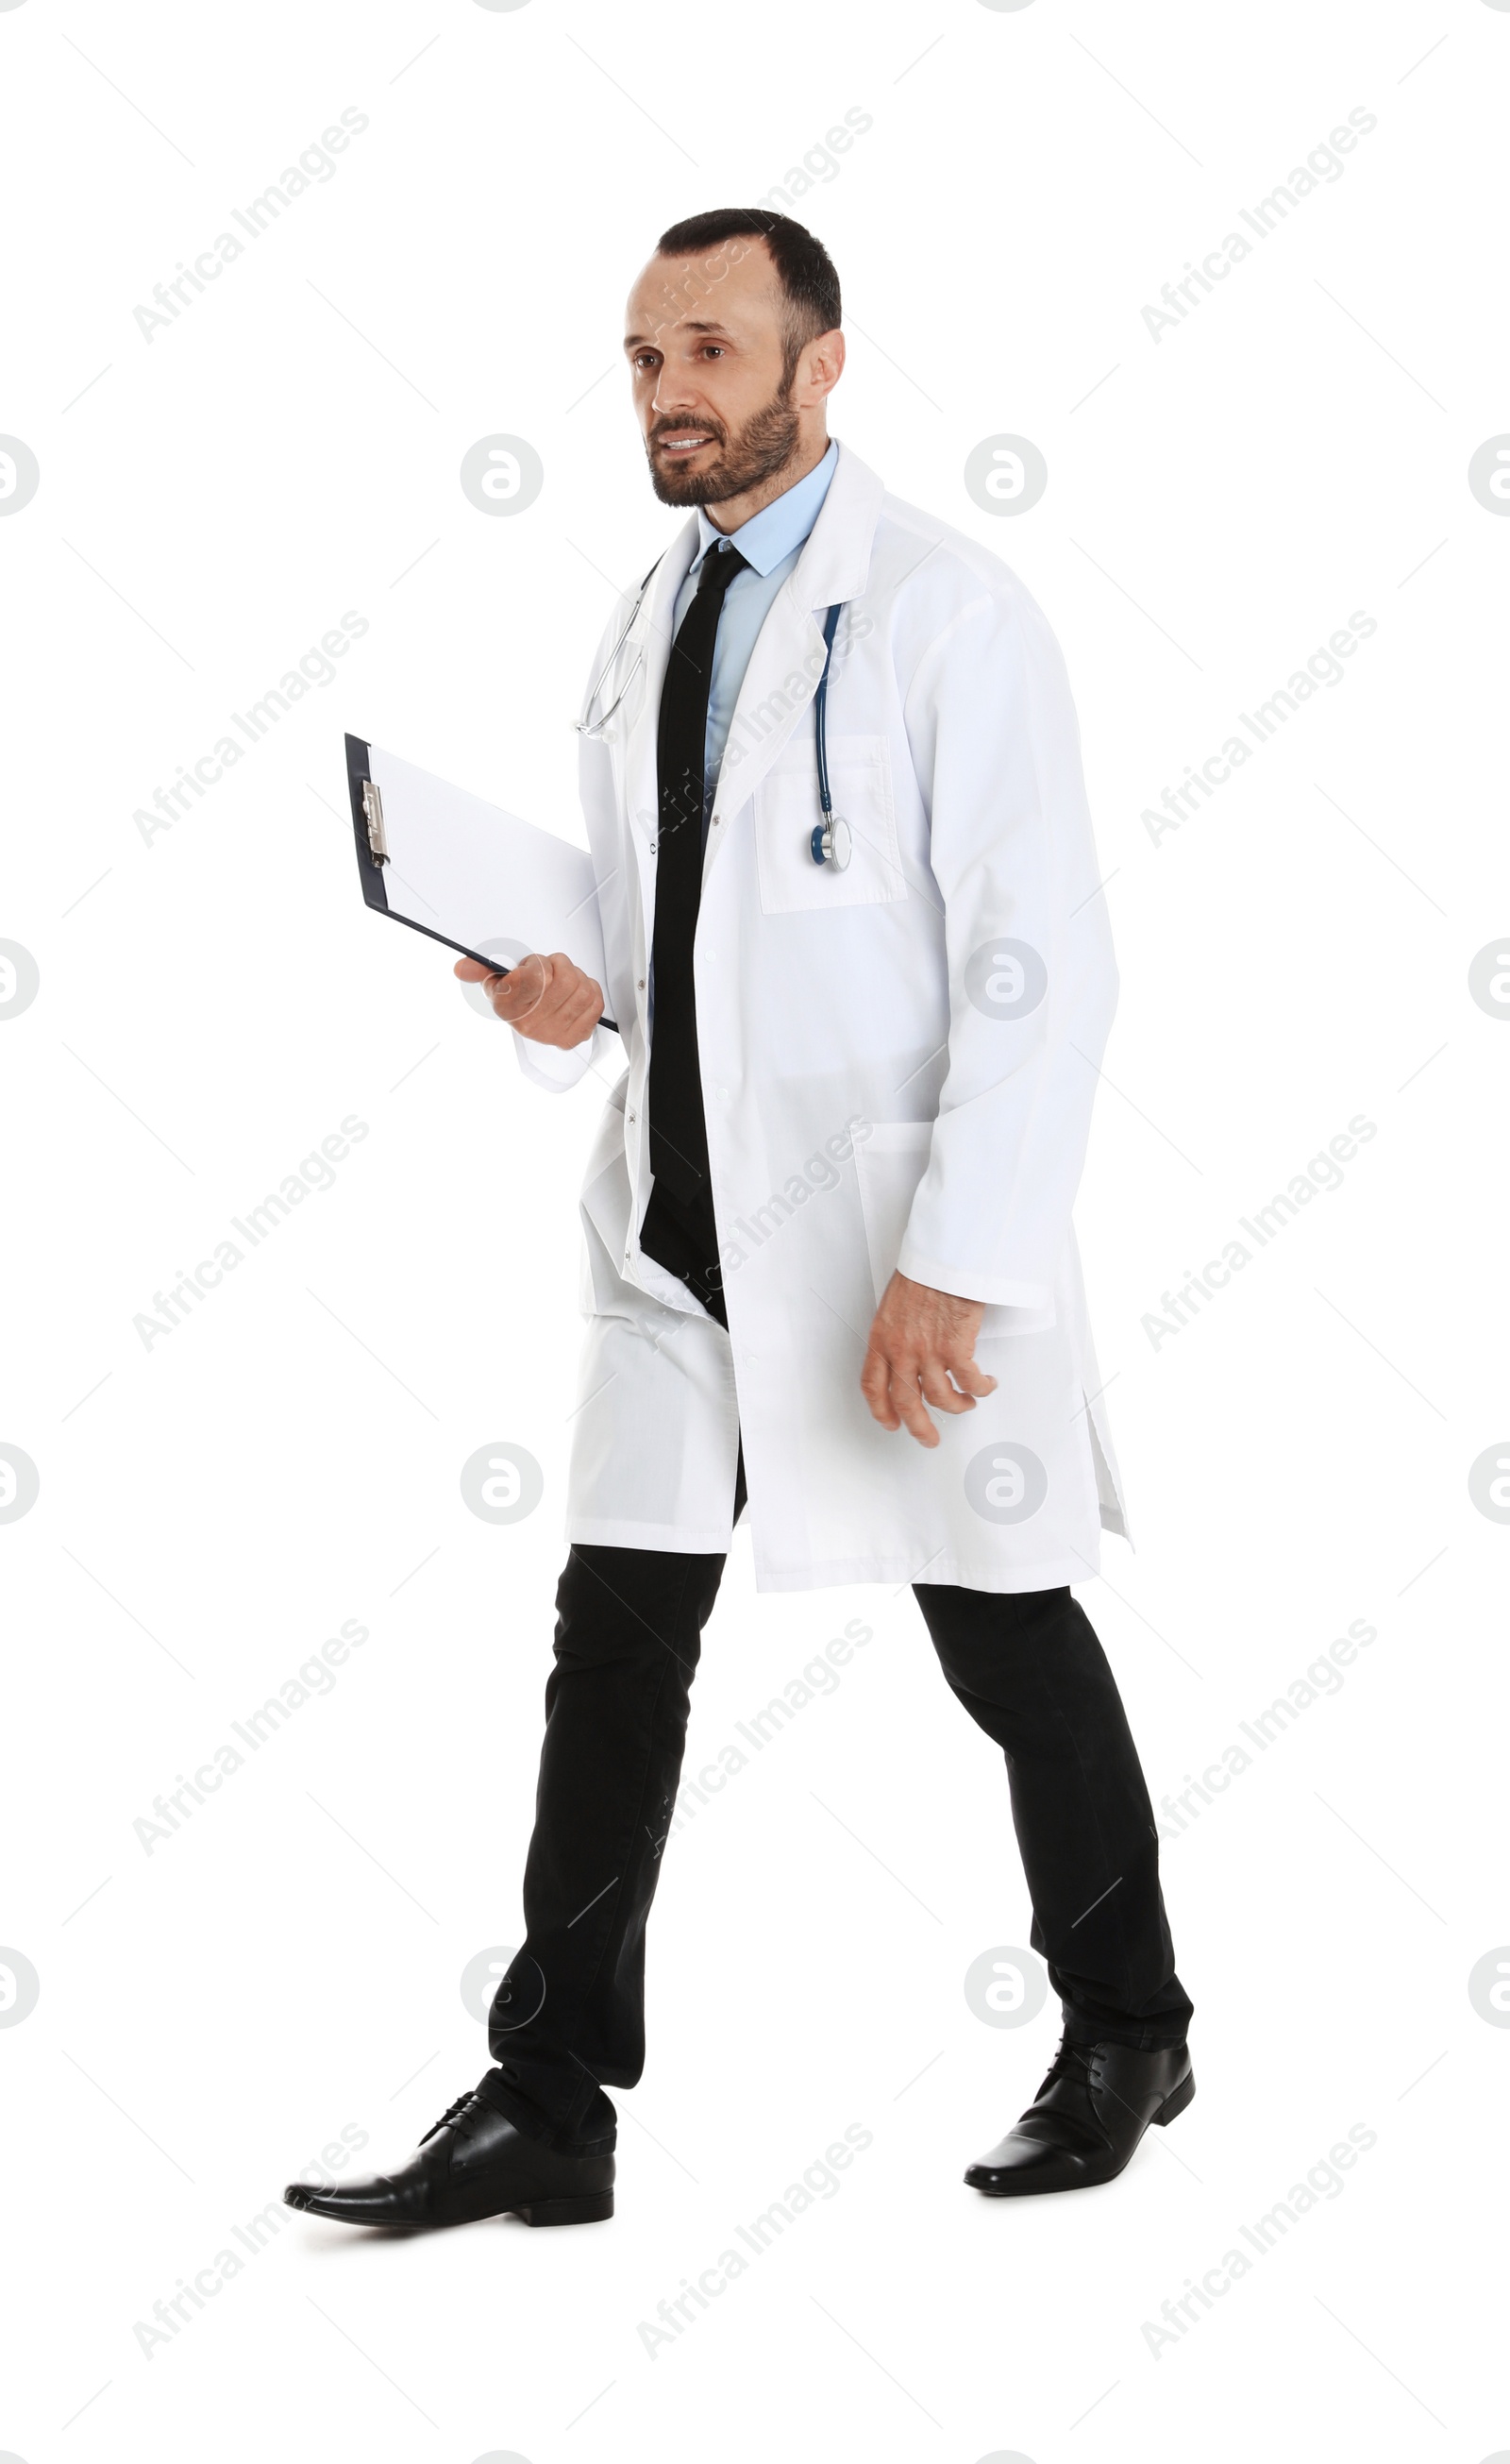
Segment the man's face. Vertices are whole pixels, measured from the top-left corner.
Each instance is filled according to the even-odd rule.
[[[799,448],[799,423],[786,377],[784,297],[765,241],[736,236],[702,256],[655,256],[640,275],[628,302],[624,346],[655,494],[666,503],[680,506],[716,504],[746,493],[784,469]]]

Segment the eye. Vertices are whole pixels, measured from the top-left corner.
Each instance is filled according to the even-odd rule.
[[[631,368],[637,372],[642,372],[656,363],[658,355],[652,352],[645,351],[634,355],[631,361]]]
[[[704,355],[708,357],[718,358],[726,355],[722,346],[709,344],[704,346]]]

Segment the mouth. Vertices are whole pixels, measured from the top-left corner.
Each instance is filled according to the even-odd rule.
[[[716,440],[706,431],[688,430],[664,433],[653,440],[654,448],[672,458],[685,458]]]

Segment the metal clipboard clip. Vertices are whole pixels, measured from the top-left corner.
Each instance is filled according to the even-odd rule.
[[[385,836],[381,790],[370,779],[362,781],[361,807],[366,825],[369,848],[373,862],[378,865],[387,864],[389,856]]]

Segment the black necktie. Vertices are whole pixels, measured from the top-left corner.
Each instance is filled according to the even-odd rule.
[[[693,953],[703,869],[706,727],[715,640],[725,592],[747,561],[727,543],[706,553],[696,593],[673,642],[660,705],[658,727],[658,836],[652,959],[654,1002],[648,1092],[649,1156],[654,1185],[641,1234],[642,1246],[711,1306],[719,1285],[697,1041]]]

